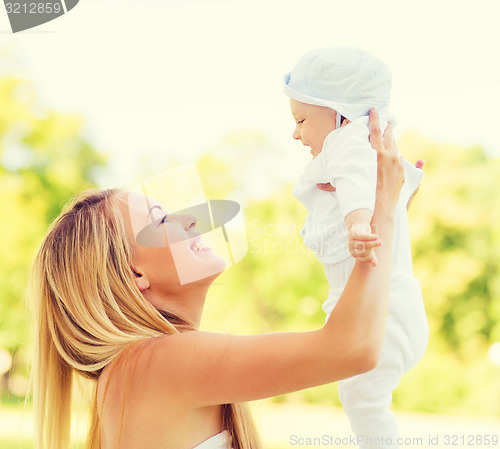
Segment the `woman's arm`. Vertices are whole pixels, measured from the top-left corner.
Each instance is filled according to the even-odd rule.
[[[372,223],[384,244],[376,250],[378,265],[373,267],[363,263],[356,263],[343,294],[325,326],[317,331],[294,333],[276,333],[251,336],[236,336],[194,331],[154,339],[143,344],[139,363],[128,373],[141,377],[141,395],[151,396],[152,400],[168,401],[185,410],[215,404],[238,402],[265,398],[338,380],[373,369],[377,364],[382,345],[389,298],[392,248],[393,212],[402,183],[403,168],[392,144],[390,127],[386,132],[383,140],[376,113],[370,113],[370,140],[378,156],[377,199]]]
[[[374,110],[370,114],[370,142],[377,151],[378,170],[377,177],[377,191],[375,209],[372,219],[372,227],[383,244],[375,249],[377,259],[381,259],[376,267],[361,262],[356,262],[348,282],[339,301],[325,326],[339,327],[344,322],[347,327],[354,327],[358,333],[357,338],[361,338],[369,344],[367,365],[375,368],[381,351],[389,298],[391,265],[392,259],[393,209],[404,181],[403,175],[404,171],[402,162],[397,154],[397,149],[392,140],[392,127],[390,123],[383,137],[379,127],[378,114]]]

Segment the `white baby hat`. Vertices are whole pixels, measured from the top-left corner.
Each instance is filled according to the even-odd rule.
[[[366,51],[357,48],[345,47],[333,47],[308,52],[299,60],[293,70],[284,76],[284,91],[286,95],[298,101],[309,104],[329,107],[338,112],[338,126],[341,115],[352,121],[360,117],[368,115],[371,107],[377,107],[381,115],[387,115],[389,106],[392,81],[391,73],[386,64]]]

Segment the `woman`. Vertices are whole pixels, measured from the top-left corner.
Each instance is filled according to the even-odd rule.
[[[235,336],[197,331],[206,294],[216,274],[182,286],[176,277],[175,263],[169,247],[144,246],[137,243],[134,231],[138,223],[152,218],[158,232],[166,232],[168,241],[184,241],[185,259],[194,270],[203,270],[209,265],[215,273],[223,270],[224,262],[209,250],[199,250],[195,217],[169,214],[155,203],[146,211],[137,205],[141,198],[114,191],[85,193],[68,206],[52,226],[37,256],[32,276],[37,318],[36,362],[33,369],[35,412],[39,448],[61,449],[69,447],[71,381],[74,372],[92,379],[95,386],[91,427],[88,439],[88,449],[160,448],[164,449],[221,448],[257,449],[261,446],[244,402],[269,397],[339,380],[373,369],[377,363],[382,344],[389,294],[393,211],[402,183],[403,171],[388,127],[383,140],[376,113],[370,114],[370,138],[379,160],[376,206],[373,221],[384,244],[377,249],[378,267],[357,262],[342,297],[324,328],[309,332]]]

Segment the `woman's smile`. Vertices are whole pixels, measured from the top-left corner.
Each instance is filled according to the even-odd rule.
[[[206,242],[204,240],[201,236],[196,236],[193,240],[190,247],[191,251],[195,253],[206,251],[212,251],[212,248],[206,246]]]

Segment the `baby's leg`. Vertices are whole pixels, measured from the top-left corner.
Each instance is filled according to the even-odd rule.
[[[354,257],[349,257],[340,262],[332,264],[324,264],[325,273],[330,287],[329,294],[327,300],[323,303],[322,308],[326,315],[326,322],[341,296],[352,271],[355,261]]]
[[[360,449],[373,449],[400,448],[397,444],[398,430],[395,418],[389,408],[392,401],[392,392],[397,386],[401,377],[405,371],[405,355],[408,343],[406,335],[398,324],[388,323],[381,356],[379,363],[374,370],[339,382],[339,396],[345,411],[351,423],[352,429],[357,439]]]

